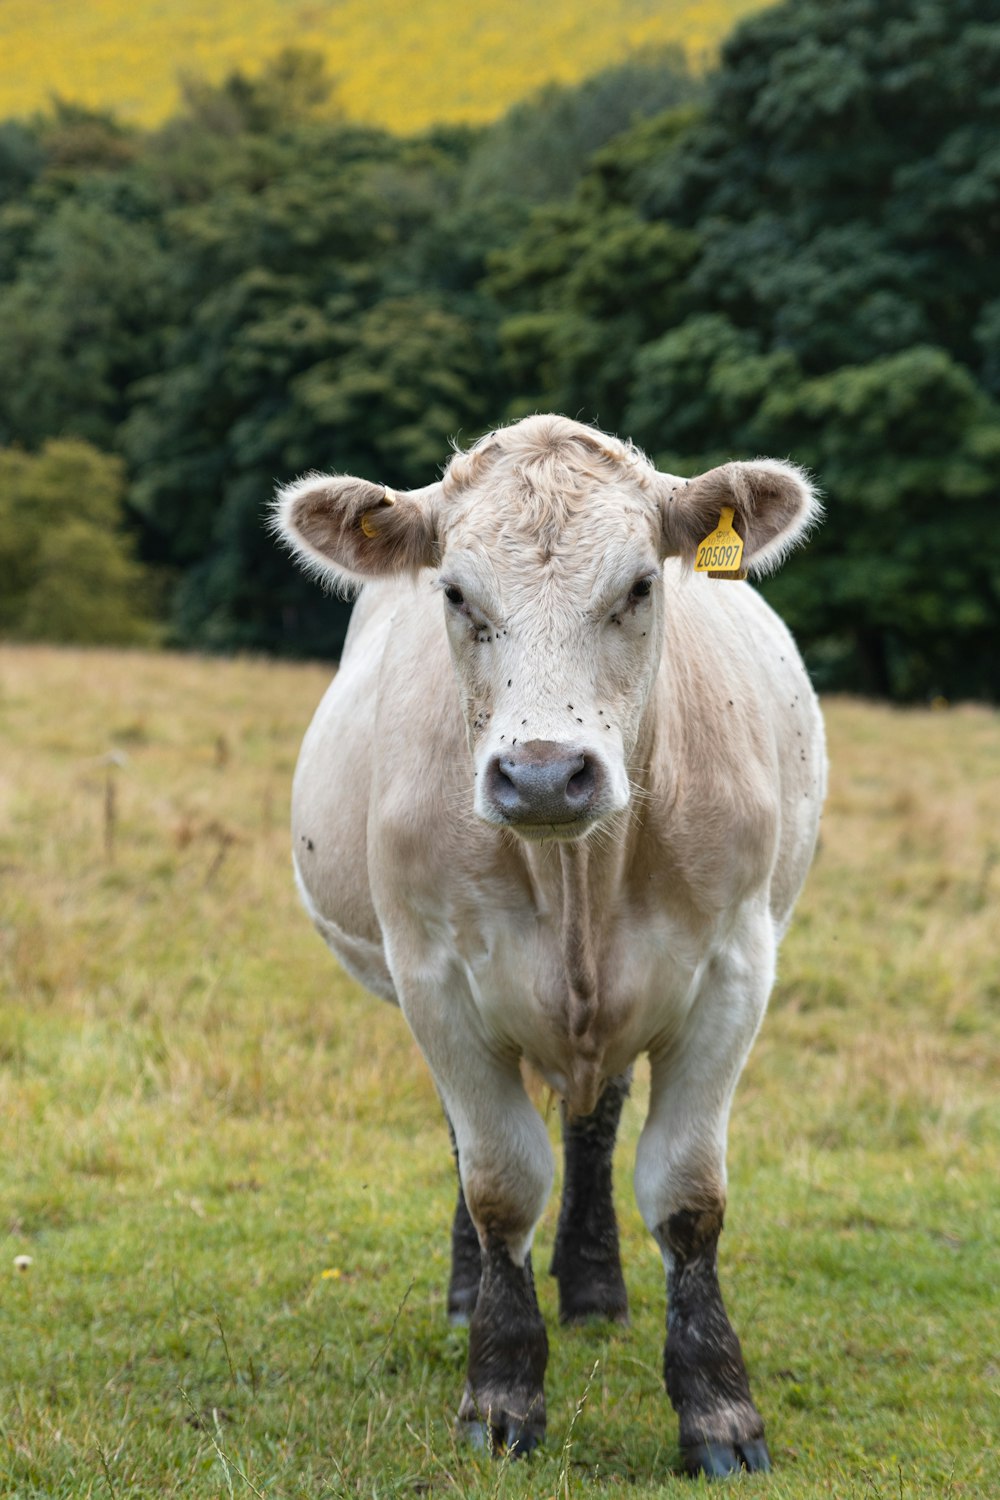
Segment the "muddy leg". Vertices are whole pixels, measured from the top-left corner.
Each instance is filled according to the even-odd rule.
[[[482,1259],[482,1276],[478,1300],[470,1324],[468,1380],[459,1411],[459,1421],[467,1423],[469,1436],[495,1452],[506,1449],[519,1458],[529,1453],[544,1439],[546,1414],[543,1384],[548,1352],[547,1336],[536,1298],[529,1255],[517,1266],[502,1238],[488,1236]]]
[[[563,1104],[564,1184],[554,1252],[550,1271],[558,1280],[561,1322],[572,1324],[596,1317],[626,1324],[628,1320],[627,1295],[621,1268],[618,1231],[612,1192],[612,1158],[621,1112],[631,1084],[631,1071],[609,1080],[592,1115],[570,1119]]]
[[[730,933],[730,947],[710,963],[682,1035],[662,1051],[651,1055],[650,1108],[637,1153],[635,1182],[638,1205],[662,1252],[666,1273],[668,1303],[664,1369],[668,1395],[679,1418],[682,1465],[690,1472],[714,1475],[770,1469],[762,1419],[753,1402],[739,1342],[725,1310],[718,1280],[717,1251],[726,1200],[725,1135],[733,1092],[764,1009],[773,976],[774,935],[770,922],[747,914],[744,926]]]
[[[752,1398],[739,1340],[731,1326],[723,1302],[717,1273],[717,1246],[724,1213],[720,1204],[713,1208],[679,1210],[656,1231],[667,1265],[668,1310],[664,1370],[667,1393],[679,1417],[681,1457],[688,1472],[720,1477],[745,1467],[752,1472],[771,1469],[762,1420]]]
[[[536,1297],[530,1258],[534,1230],[552,1187],[554,1164],[546,1127],[525,1092],[518,1056],[484,1050],[473,1007],[460,991],[453,1005],[442,1004],[438,991],[426,996],[418,989],[404,995],[404,1011],[429,1063],[455,1137],[465,1207],[477,1234],[482,1259],[478,1295],[470,1318],[467,1377],[458,1412],[459,1428],[471,1439],[519,1457],[533,1450],[545,1433],[544,1376],[549,1345]],[[461,1209],[458,1216],[458,1241],[470,1254],[459,1264],[470,1265],[471,1239]],[[464,1285],[468,1300],[471,1275]]]

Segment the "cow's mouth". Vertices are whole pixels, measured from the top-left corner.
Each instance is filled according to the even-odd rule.
[[[579,841],[593,831],[599,821],[599,817],[591,817],[555,822],[538,823],[503,821],[499,825],[531,843],[558,842],[566,843]]]

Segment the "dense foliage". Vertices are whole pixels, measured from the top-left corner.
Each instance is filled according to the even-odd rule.
[[[254,80],[237,73],[219,88],[189,85],[183,113],[152,136],[64,104],[37,121],[0,126],[0,444],[36,451],[53,438],[77,438],[125,461],[130,515],[144,562],[165,576],[173,639],[198,646],[332,654],[342,637],[344,610],[297,576],[261,524],[273,483],[310,467],[339,467],[401,486],[426,482],[447,457],[448,442],[530,409],[556,408],[633,436],[666,468],[689,473],[736,454],[786,454],[814,469],[826,496],[827,522],[804,555],[764,587],[800,636],[819,684],[908,697],[1000,695],[1000,566],[982,523],[997,490],[1000,426],[1000,26],[992,0],[791,0],[738,28],[703,99],[675,56],[660,54],[611,71],[578,90],[552,89],[487,131],[447,129],[404,140],[336,118],[316,58],[286,53]]]
[[[16,449],[0,450],[0,573],[4,586],[0,594],[0,633],[14,639],[149,645],[155,640],[150,618],[149,580],[133,556],[130,540],[120,529],[125,486],[122,461],[76,439],[49,440],[37,455]]]

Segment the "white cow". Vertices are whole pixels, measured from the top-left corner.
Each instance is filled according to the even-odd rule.
[[[669,1308],[664,1370],[686,1468],[711,1474],[770,1467],[762,1426],[719,1289],[715,1258],[726,1198],[725,1144],[731,1098],[774,983],[776,951],[812,857],[826,778],[820,710],[788,631],[749,585],[693,571],[696,551],[729,507],[750,570],[772,567],[817,515],[816,497],[799,469],[773,460],[729,464],[687,481],[659,472],[631,445],[559,416],[536,416],[495,432],[451,459],[441,481],[405,494],[354,477],[309,475],[280,492],[276,523],[307,568],[342,587],[363,584],[339,670],[304,740],[293,793],[296,878],[313,921],[346,968],[372,992],[399,1004],[432,1072],[454,1134],[460,1175],[449,1311],[471,1321],[467,1381],[458,1416],[475,1437],[525,1453],[544,1435],[547,1338],[535,1296],[529,1250],[555,1171],[547,1133],[522,1084],[523,1059],[563,1097],[566,1181],[553,1263],[563,1319],[628,1316],[611,1195],[611,1149],[634,1058],[649,1054],[652,1094],[634,1169],[638,1206],[665,1259]]]

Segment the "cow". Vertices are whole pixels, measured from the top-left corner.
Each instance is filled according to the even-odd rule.
[[[788,461],[730,462],[688,480],[658,470],[632,443],[554,414],[515,421],[452,455],[439,481],[405,493],[360,478],[312,473],[281,489],[274,524],[308,570],[339,587],[359,591],[339,669],[305,737],[293,784],[294,869],[306,910],[343,967],[372,993],[400,1006],[443,1100],[459,1174],[447,1311],[470,1328],[459,1428],[494,1451],[525,1455],[544,1437],[547,1335],[536,1297],[530,1255],[534,1231],[554,1181],[549,1134],[526,1089],[524,1065],[558,1093],[563,1123],[564,1186],[552,1264],[563,1322],[629,1317],[612,1195],[611,1155],[634,1060],[648,1054],[651,1092],[633,1175],[638,1207],[664,1258],[668,1307],[664,1370],[686,1471],[713,1475],[771,1467],[762,1423],[720,1291],[716,1251],[726,1203],[726,1138],[731,1099],[772,990],[777,949],[813,855],[825,785],[824,737],[818,704],[788,630],[731,563],[758,573],[776,564],[819,514],[808,476]],[[730,547],[708,553],[721,568],[699,571],[698,559],[721,530]]]

